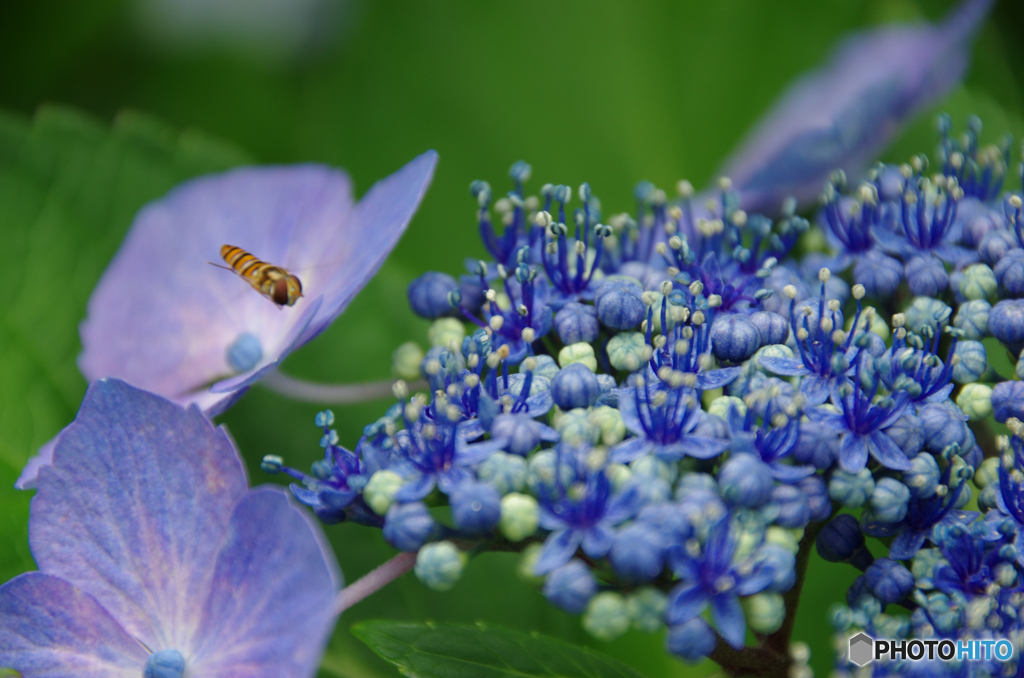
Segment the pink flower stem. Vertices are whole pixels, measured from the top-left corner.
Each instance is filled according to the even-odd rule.
[[[338,615],[410,570],[414,567],[417,553],[408,553],[402,552],[378,567],[341,591],[336,598],[334,612]]]
[[[357,384],[317,384],[288,376],[277,370],[272,370],[260,382],[264,387],[290,398],[306,402],[333,404],[346,404],[393,398],[392,391],[394,380],[386,380]],[[427,387],[426,382],[417,381],[408,385],[411,391],[419,390]]]

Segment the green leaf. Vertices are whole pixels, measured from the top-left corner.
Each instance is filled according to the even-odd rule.
[[[396,665],[404,675],[419,678],[550,678],[642,678],[640,673],[603,654],[538,634],[526,634],[494,626],[484,625],[427,624],[380,621],[369,621],[354,626],[352,632],[384,659]]]
[[[30,494],[9,489],[28,457],[74,418],[86,385],[75,364],[80,349],[77,328],[84,316],[87,299],[139,208],[189,177],[217,171],[248,161],[248,157],[234,148],[192,131],[180,132],[144,115],[123,112],[110,127],[69,108],[43,107],[31,121],[0,111],[0,223],[4,241],[0,249],[0,406],[0,543],[14,544],[0,555],[0,581],[32,566],[27,549],[25,521]]]

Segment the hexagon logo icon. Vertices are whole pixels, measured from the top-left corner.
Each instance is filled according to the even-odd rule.
[[[873,647],[874,643],[873,639],[863,633],[859,633],[849,639],[849,660],[858,666],[863,666],[872,661],[873,657]]]

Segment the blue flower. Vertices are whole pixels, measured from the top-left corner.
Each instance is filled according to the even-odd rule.
[[[585,554],[593,558],[601,558],[607,555],[613,544],[615,536],[614,527],[632,517],[640,507],[642,496],[635,486],[630,486],[617,494],[613,492],[605,464],[597,464],[592,455],[599,454],[587,448],[572,448],[562,445],[557,448],[554,477],[539,492],[541,527],[552,532],[545,541],[534,570],[537,575],[545,574],[566,564],[581,546]]]
[[[627,463],[650,453],[669,459],[678,460],[685,456],[701,459],[710,459],[722,453],[728,446],[728,441],[704,437],[692,433],[699,423],[701,412],[696,391],[683,385],[674,388],[662,381],[654,386],[645,380],[637,378],[641,385],[619,390],[619,409],[626,427],[634,436],[612,447],[610,453],[611,460],[618,463]]]
[[[728,421],[731,431],[733,453],[746,453],[755,455],[768,465],[772,477],[776,480],[787,483],[795,483],[813,474],[815,470],[814,465],[790,465],[783,461],[795,451],[800,433],[799,417],[788,417],[784,412],[773,412],[771,406],[766,409],[761,426],[757,424],[754,407],[749,407],[745,415],[741,414],[735,406],[729,408]],[[773,427],[772,422],[782,425]]]
[[[842,413],[827,413],[813,408],[805,413],[812,419],[820,422],[842,437],[840,445],[839,466],[848,473],[857,473],[866,467],[869,454],[886,468],[903,471],[910,469],[910,459],[883,431],[898,420],[911,402],[906,392],[900,392],[877,403],[872,402],[878,390],[879,380],[876,374],[871,391],[864,391],[859,373],[851,384],[845,385],[839,401]]]
[[[25,675],[128,676],[238,675],[249,673],[300,677],[314,675],[333,622],[332,602],[341,583],[336,564],[316,523],[277,487],[247,489],[244,467],[226,432],[213,426],[194,406],[188,410],[114,379],[100,379],[91,385],[76,420],[59,435],[52,465],[41,470],[30,518],[32,552],[41,570],[21,575],[0,587],[0,666],[11,667]]]
[[[861,346],[855,344],[855,336],[869,339],[866,333],[857,333],[861,312],[860,300],[864,292],[863,288],[857,289],[854,295],[858,301],[858,310],[850,334],[842,331],[842,317],[837,299],[825,303],[825,282],[831,275],[828,269],[822,269],[820,276],[822,280],[821,294],[816,304],[804,302],[798,309],[796,299],[796,289],[791,286],[786,286],[785,293],[790,299],[790,321],[793,334],[800,358],[788,358],[776,356],[766,356],[758,359],[762,366],[773,372],[789,376],[801,376],[800,390],[811,406],[824,403],[837,388],[848,382],[847,375],[860,360]]]
[[[404,428],[394,434],[393,443],[395,448],[393,469],[408,480],[394,495],[395,501],[408,502],[423,500],[437,486],[448,495],[464,482],[472,481],[474,477],[471,468],[505,446],[505,441],[498,438],[470,445],[469,440],[480,437],[481,433],[473,421],[462,421],[461,411],[438,398],[424,407],[416,397],[402,408],[401,418]]]
[[[734,562],[738,539],[731,529],[728,514],[710,526],[706,543],[702,545],[695,540],[671,546],[669,552],[672,569],[682,581],[671,593],[665,620],[671,625],[683,624],[697,617],[710,605],[715,626],[725,641],[735,649],[743,648],[746,631],[745,617],[738,597],[758,593],[768,588],[776,575],[774,568],[752,556],[739,563]]]

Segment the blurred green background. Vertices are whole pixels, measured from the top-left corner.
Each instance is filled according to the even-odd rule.
[[[468,183],[480,177],[504,191],[509,164],[523,158],[534,166],[534,184],[590,182],[608,214],[632,208],[632,186],[643,178],[669,188],[681,177],[703,186],[749,127],[793,77],[821,61],[847,31],[892,21],[939,18],[953,4],[947,0],[721,0],[714,2],[500,2],[273,0],[50,0],[5,6],[0,31],[0,127],[0,210],[0,263],[0,430],[0,582],[32,566],[25,530],[30,495],[9,489],[24,459],[72,419],[86,384],[75,370],[76,332],[89,292],[139,206],[187,176],[240,163],[326,162],[349,170],[359,193],[427,148],[437,149],[441,159],[432,187],[401,243],[381,271],[331,329],[286,362],[285,372],[313,380],[339,383],[388,378],[391,350],[409,338],[425,343],[426,324],[406,310],[405,285],[426,268],[459,273],[465,256],[481,256]],[[513,556],[490,554],[471,564],[463,581],[450,594],[429,593],[409,575],[342,616],[325,661],[323,675],[360,677],[397,675],[347,632],[352,623],[366,618],[492,622],[587,644],[627,662],[649,676],[709,675],[715,666],[686,667],[663,653],[663,638],[632,632],[610,645],[587,638],[576,619],[555,610],[515,576]],[[1024,137],[1024,6],[1001,0],[980,32],[969,77],[941,106],[961,125],[969,112],[983,115],[988,140],[1007,130]],[[249,462],[253,483],[267,482],[256,461],[271,452],[302,468],[320,452],[313,405],[294,403],[257,387],[223,418]],[[825,613],[854,577],[851,568],[825,565],[814,556],[794,638],[810,643],[817,675],[827,674],[831,647]],[[348,581],[352,581],[394,554],[377,532],[345,525],[327,528]],[[98,148],[130,148],[139,169],[127,169],[121,183],[94,180],[95,170],[68,149],[88,155]],[[350,445],[388,403],[335,408],[342,442]],[[913,124],[887,155],[892,160],[935,148],[930,113]],[[35,191],[62,208],[48,219],[12,219]],[[29,121],[43,103],[69,104],[94,117],[93,123],[62,114]],[[142,111],[164,122],[124,116],[113,133],[106,129],[123,109]],[[196,129],[225,143],[215,143],[183,130]]]

